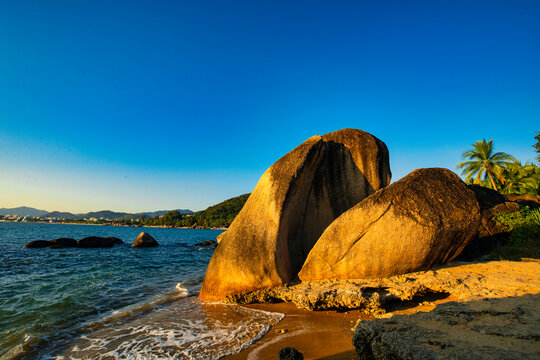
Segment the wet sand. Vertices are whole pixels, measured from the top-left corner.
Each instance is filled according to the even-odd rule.
[[[372,317],[355,310],[346,312],[326,311],[314,311],[301,310],[291,303],[280,303],[276,304],[241,305],[249,308],[286,314],[285,318],[273,327],[269,332],[253,345],[237,354],[231,355],[223,359],[234,360],[277,359],[279,350],[285,347],[292,346],[302,353],[305,359],[317,359],[336,360],[353,359],[356,354],[352,342],[352,337],[356,323],[360,319],[371,319]]]
[[[256,343],[236,354],[225,357],[226,360],[264,360],[277,359],[279,350],[290,346],[295,348],[303,354],[304,359],[335,360],[355,360],[356,354],[352,341],[354,330],[358,321],[374,319],[374,317],[357,310],[353,310],[345,312],[329,311],[311,311],[298,309],[293,303],[278,303],[276,304],[264,304],[242,305],[249,308],[286,314],[287,315]],[[436,306],[442,303],[457,300],[453,295],[442,299],[431,299],[422,303],[397,304],[387,316],[402,314],[413,314],[417,312],[425,312],[433,310]]]

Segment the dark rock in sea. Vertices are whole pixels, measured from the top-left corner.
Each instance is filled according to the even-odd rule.
[[[197,244],[194,246],[199,246],[204,247],[211,246],[215,247],[217,246],[217,242],[212,240],[208,240]]]
[[[78,245],[78,241],[72,238],[58,238],[50,241],[54,244],[51,248],[66,248],[77,247]]]
[[[107,237],[107,238],[112,240],[115,246],[116,245],[121,245],[125,243],[119,238],[115,237]]]
[[[138,236],[131,246],[134,247],[155,247],[159,245],[155,239],[152,236],[145,232],[140,233]]]
[[[78,247],[83,248],[102,248],[113,247],[115,243],[115,241],[111,238],[103,237],[89,236],[91,237],[86,237],[78,241]]]
[[[389,157],[387,147],[382,141],[367,133],[356,129],[346,129],[310,138],[277,161],[263,175],[241,211],[224,234],[209,264],[199,298],[205,301],[220,301],[230,294],[277,286],[295,279],[309,252],[326,227],[340,215],[366,197],[390,183]]]
[[[469,360],[482,360],[501,359],[501,360],[538,358],[539,350],[538,346],[540,315],[538,308],[540,301],[540,294],[501,298],[486,298],[481,300],[465,302],[450,302],[439,305],[433,310],[412,315],[397,315],[387,319],[379,319],[359,322],[352,339],[360,360],[381,360],[385,359],[400,360],[416,359],[421,360],[433,359],[448,360],[452,359]]]
[[[474,194],[458,176],[449,170],[440,168],[417,169],[407,176],[370,196],[343,214],[326,229],[309,254],[303,267],[298,275],[301,280],[348,279],[383,277],[427,269],[449,262],[458,255],[472,238],[477,234],[480,223],[480,209]]]
[[[304,359],[303,354],[293,347],[285,347],[278,352],[278,356],[279,360],[302,360]]]
[[[36,241],[32,241],[24,245],[23,248],[47,248],[53,246],[51,245],[55,245],[50,241],[46,240],[34,240]]]

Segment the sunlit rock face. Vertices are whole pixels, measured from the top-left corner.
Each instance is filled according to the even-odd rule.
[[[226,295],[280,285],[294,279],[311,249],[326,227],[341,214],[371,194],[389,184],[391,177],[387,147],[382,141],[364,131],[353,129],[346,129],[320,136],[312,137],[281,158],[265,172],[238,216],[220,239],[220,243],[210,261],[199,297],[206,301],[223,300]]]
[[[480,223],[480,208],[474,194],[457,175],[447,169],[432,168],[415,170],[404,178],[373,194],[337,218],[324,232],[311,251],[298,275],[301,280],[340,279],[354,279],[391,276],[427,269],[439,264],[444,264],[458,255],[472,238],[477,234]]]

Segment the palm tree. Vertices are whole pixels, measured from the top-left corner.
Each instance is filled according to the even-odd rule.
[[[510,162],[515,161],[514,157],[508,154],[501,152],[493,153],[493,139],[488,142],[484,139],[482,141],[478,141],[472,145],[473,149],[468,151],[463,154],[463,158],[469,161],[460,162],[456,167],[463,169],[461,174],[466,176],[466,180],[470,183],[474,176],[474,180],[473,183],[478,184],[482,183],[482,180],[487,181],[488,178],[494,190],[498,190],[493,176],[496,175],[503,185],[505,180],[500,174],[502,168],[506,168]]]

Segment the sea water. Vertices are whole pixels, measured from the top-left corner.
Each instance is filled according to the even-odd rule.
[[[258,311],[232,305],[201,303],[197,297],[213,248],[195,246],[200,242],[215,239],[222,231],[210,230],[120,227],[83,225],[14,223],[0,222],[0,359],[47,359],[215,359],[240,351],[264,335],[270,327],[281,320],[281,314]],[[76,248],[54,249],[32,249],[22,248],[28,241],[64,237],[79,239],[88,236],[116,236],[126,243],[112,248],[90,249]],[[147,231],[161,245],[155,248],[131,248],[130,245],[141,231]]]

